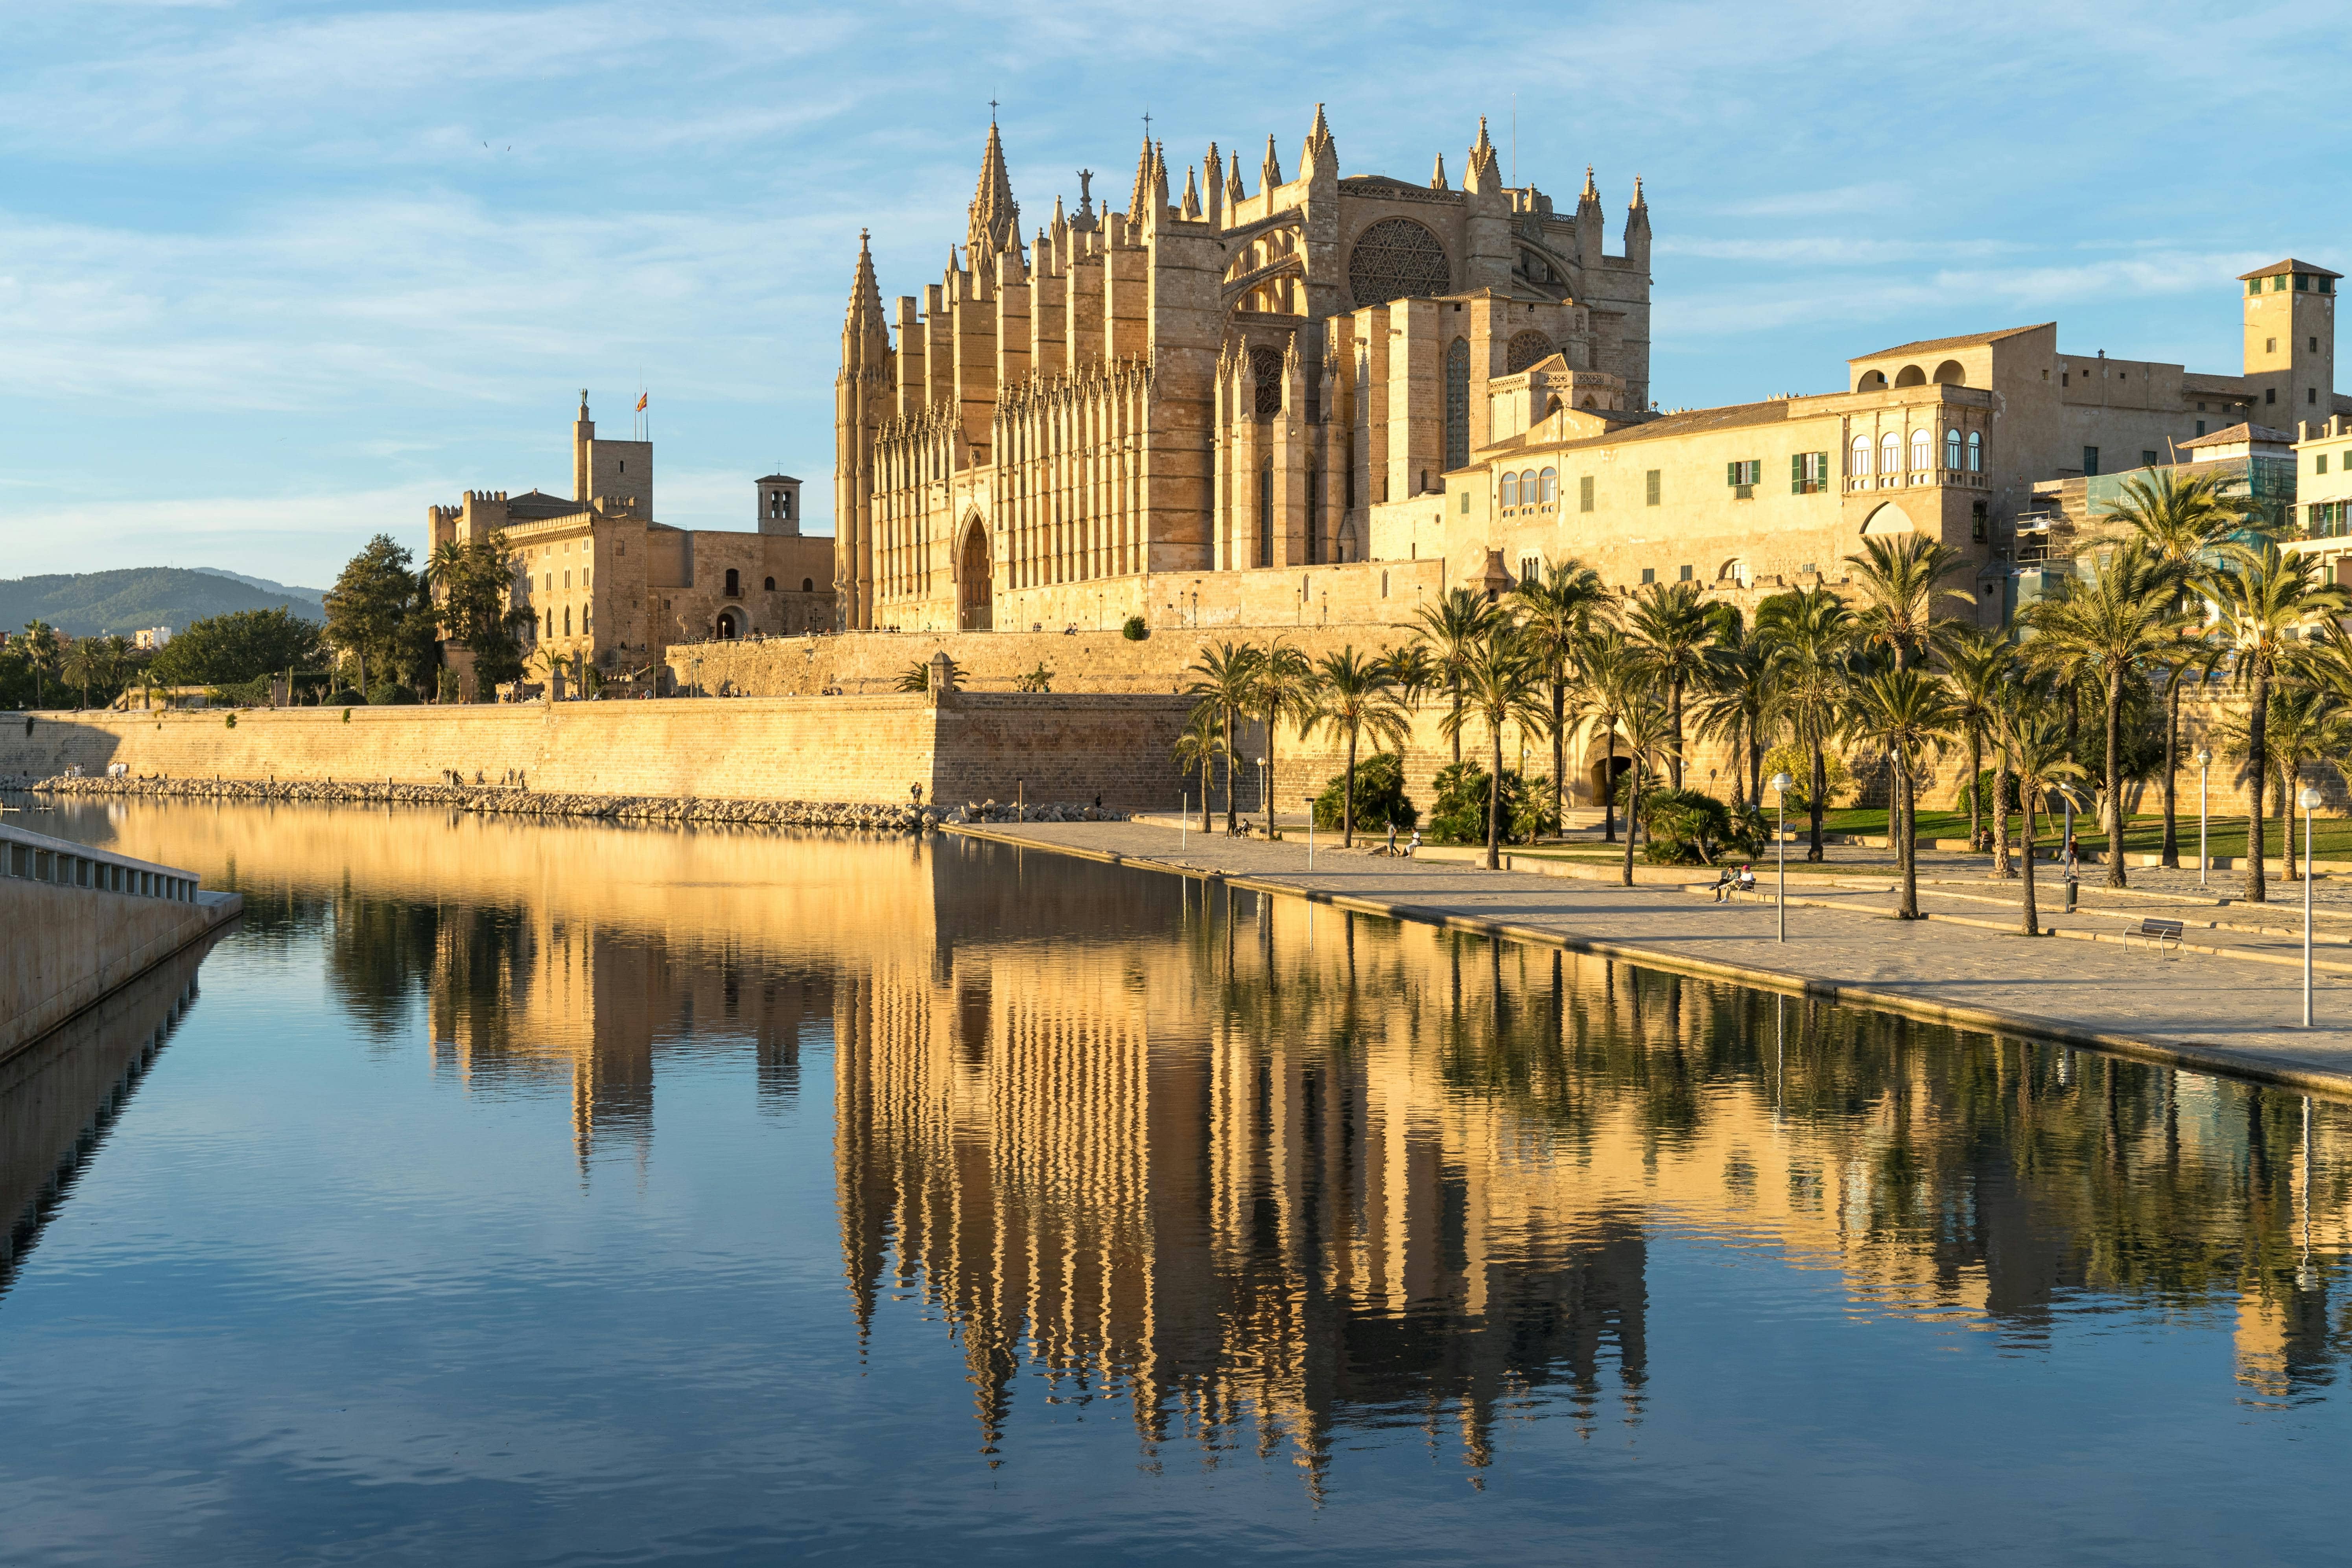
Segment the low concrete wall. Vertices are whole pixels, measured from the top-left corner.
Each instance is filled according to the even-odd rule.
[[[241,911],[244,900],[238,894],[197,891],[192,902],[0,875],[0,930],[8,933],[0,958],[0,1059],[4,1059],[164,960],[215,931]],[[157,867],[78,845],[9,830],[0,837],[90,858],[159,871],[194,880],[185,870]]]
[[[1168,695],[969,693],[934,708],[921,695],[262,710],[241,711],[233,728],[223,713],[35,715],[0,715],[0,774],[48,778],[77,765],[93,776],[120,762],[134,775],[438,783],[445,770],[493,783],[519,771],[533,791],[596,795],[898,804],[919,784],[928,802],[1009,801],[1023,788],[1030,801],[1102,802],[1114,807],[1167,804],[1182,785],[1171,754],[1190,703]]]

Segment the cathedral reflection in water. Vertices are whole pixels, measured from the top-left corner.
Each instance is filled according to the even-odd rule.
[[[455,821],[400,843],[368,812],[145,813],[129,847],[247,890],[252,931],[324,921],[336,994],[382,1049],[428,1034],[435,1070],[468,1092],[565,1096],[581,1161],[656,1152],[662,1061],[674,1053],[740,1055],[764,1104],[830,1089],[848,1334],[913,1298],[950,1323],[969,1372],[979,1446],[992,1450],[1016,1399],[1123,1405],[1147,1452],[1288,1449],[1312,1476],[1349,1424],[1413,1425],[1481,1466],[1512,1418],[1541,1409],[1598,1431],[1643,1421],[1654,1381],[1648,1323],[1663,1249],[1699,1247],[1843,1298],[1844,1314],[1996,1334],[2026,1353],[2064,1354],[2060,1318],[2086,1310],[2196,1313],[2235,1324],[2237,1378],[2251,1401],[2304,1398],[2339,1379],[2352,1331],[2336,1291],[2352,1154],[2342,1107],[2053,1047],[1974,1036],[1113,868],[975,845]]]

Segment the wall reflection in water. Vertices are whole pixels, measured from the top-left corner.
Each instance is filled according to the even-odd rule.
[[[1656,1373],[1649,1333],[1667,1249],[1734,1267],[1759,1315],[1828,1289],[1861,1336],[1897,1320],[1999,1336],[2021,1354],[2065,1356],[2068,1324],[2090,1313],[2232,1324],[2242,1394],[2254,1403],[2326,1397],[2352,1342],[2339,1282],[2352,1125],[2337,1104],[2047,1047],[1992,1039],[1095,865],[971,845],[511,824],[356,811],[149,807],[79,822],[78,834],[217,874],[248,892],[258,933],[326,924],[335,990],[368,1040],[429,1038],[436,1068],[469,1092],[563,1097],[583,1162],[607,1144],[658,1160],[655,1093],[667,1053],[752,1046],[754,1094],[793,1096],[805,1051],[831,1045],[836,1189],[853,1331],[911,1307],[943,1316],[967,1363],[981,1447],[995,1448],[1017,1398],[1122,1405],[1147,1452],[1288,1449],[1313,1479],[1349,1426],[1413,1426],[1484,1465],[1509,1419],[1540,1406],[1599,1430],[1644,1420]]]

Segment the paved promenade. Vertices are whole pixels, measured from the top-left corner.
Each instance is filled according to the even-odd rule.
[[[1776,942],[1771,901],[1724,905],[1675,885],[1645,884],[1631,889],[1565,877],[1489,871],[1462,862],[1398,860],[1318,844],[1311,874],[1303,840],[1272,843],[1192,836],[1181,853],[1174,829],[1130,822],[969,827],[971,836],[1202,875],[1371,912],[1452,925],[1760,985],[1796,990],[1972,1028],[2031,1034],[2352,1097],[2352,914],[2340,904],[2322,928],[2314,1030],[2300,1029],[2300,884],[2273,887],[2280,902],[2263,908],[2187,900],[2177,889],[2151,899],[2105,898],[2072,918],[2058,914],[2063,891],[2055,874],[2041,879],[2042,921],[2059,940],[2017,935],[2014,887],[1963,878],[1921,889],[1924,922],[1893,921],[1890,882],[1867,863],[1837,882],[1791,876],[1788,943]],[[2189,952],[2162,958],[2121,941],[2124,929],[2143,911],[2191,921]],[[1758,868],[1769,895],[1771,869]]]

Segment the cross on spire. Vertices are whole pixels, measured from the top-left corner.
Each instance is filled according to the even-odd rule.
[[[992,111],[991,115],[992,124],[995,124],[997,118],[997,110],[1000,106],[998,100],[992,99],[988,102]]]

